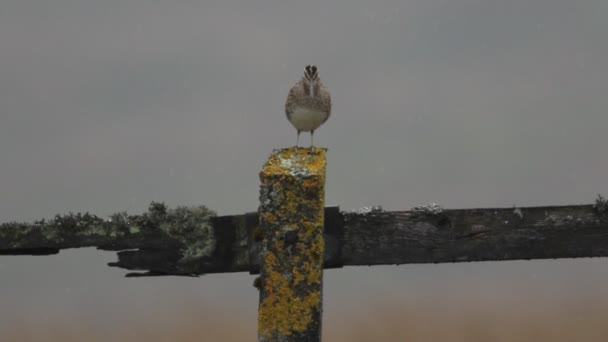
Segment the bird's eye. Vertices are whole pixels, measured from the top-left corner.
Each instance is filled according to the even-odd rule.
[[[311,68],[310,64],[309,66],[308,64],[305,69],[306,69],[307,72],[310,72]]]
[[[312,66],[311,69],[312,69],[312,73],[316,73],[317,71],[317,67],[316,66]]]

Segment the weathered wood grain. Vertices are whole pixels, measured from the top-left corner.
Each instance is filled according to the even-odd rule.
[[[608,257],[608,211],[602,201],[593,205],[553,206],[540,207],[433,210],[340,212],[337,207],[325,208],[325,268],[364,265],[481,261],[550,258]],[[40,255],[57,253],[61,249],[93,246],[101,249],[118,251],[118,261],[110,265],[131,270],[144,271],[143,275],[196,275],[221,272],[259,272],[260,245],[254,238],[259,220],[257,213],[217,217],[205,207],[168,209],[161,204],[153,203],[148,212],[141,215],[116,214],[108,221],[89,214],[72,214],[30,224],[22,223],[6,223],[0,225],[0,254],[17,254]],[[198,257],[192,257],[194,250],[199,250]],[[191,241],[195,242],[195,249],[189,249]]]
[[[344,233],[341,262],[345,265],[364,265],[453,262],[530,259],[593,257],[608,256],[608,220],[605,214],[601,213],[592,205],[570,206],[444,210],[440,212],[408,211],[399,212],[371,211],[367,213],[344,213]]]

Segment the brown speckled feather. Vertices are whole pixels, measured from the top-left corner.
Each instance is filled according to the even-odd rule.
[[[325,123],[331,114],[331,98],[328,89],[324,86],[320,80],[316,86],[316,95],[313,99],[309,95],[309,88],[305,79],[303,79],[298,82],[290,89],[285,106],[286,117],[291,121],[291,115],[296,107],[306,107],[318,111],[328,113],[322,123]]]

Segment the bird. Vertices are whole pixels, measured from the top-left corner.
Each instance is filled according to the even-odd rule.
[[[331,113],[332,106],[330,93],[321,81],[319,75],[318,68],[314,65],[306,65],[303,78],[290,89],[285,105],[285,111],[287,118],[297,131],[297,137],[295,149],[298,149],[300,133],[303,131],[311,133],[311,144],[310,148],[314,150],[314,142],[313,138],[315,130],[328,120]]]

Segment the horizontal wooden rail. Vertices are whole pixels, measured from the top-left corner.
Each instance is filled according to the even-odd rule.
[[[585,205],[444,210],[436,206],[417,207],[409,211],[384,211],[378,208],[353,212],[342,212],[336,207],[325,208],[325,268],[362,265],[430,263],[551,258],[608,257],[608,212],[605,200],[600,197],[594,205]],[[118,261],[109,265],[144,272],[128,274],[129,276],[174,275],[194,276],[209,273],[248,271],[258,273],[260,262],[259,221],[257,213],[231,216],[215,216],[212,211],[204,207],[170,209],[159,203],[152,203],[148,212],[141,215],[114,214],[108,220],[89,214],[71,214],[33,223],[5,223],[0,225],[0,254],[11,255],[23,254],[32,255],[54,254],[65,248],[90,247],[118,251]]]

